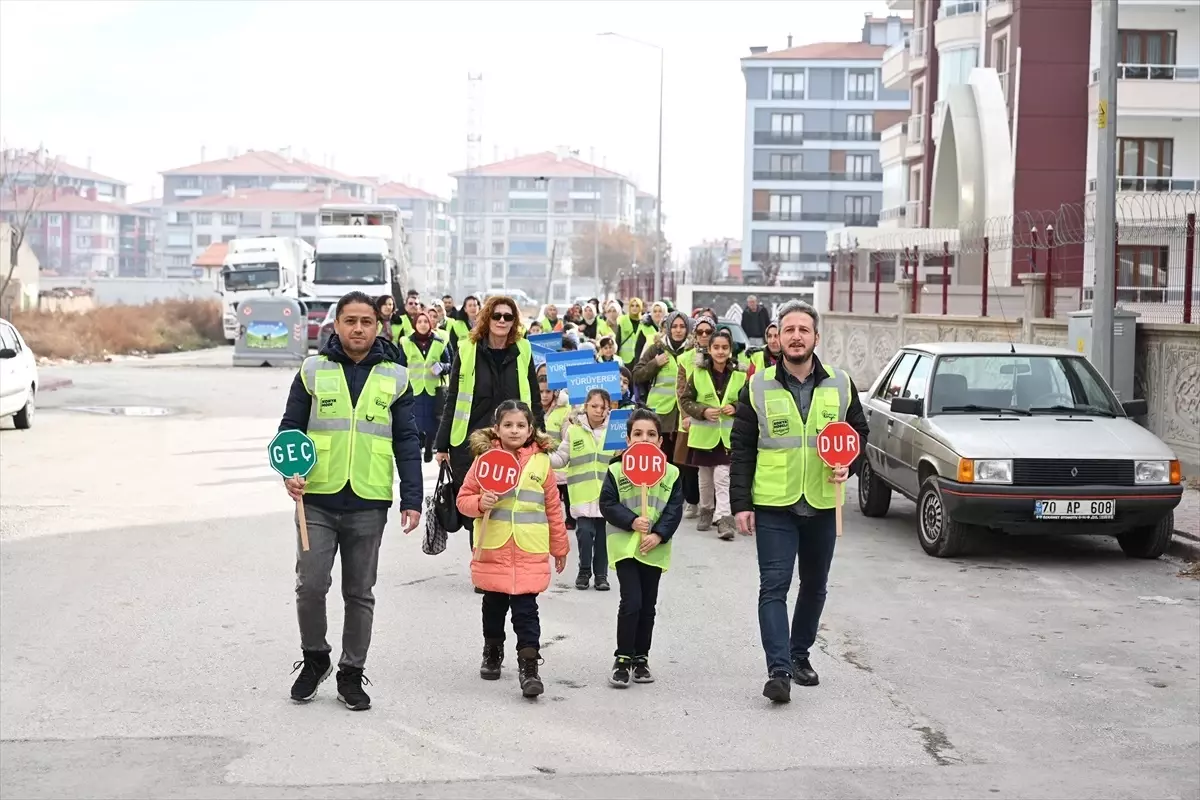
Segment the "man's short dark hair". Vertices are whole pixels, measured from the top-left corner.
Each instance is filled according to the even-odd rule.
[[[375,307],[375,303],[373,299],[365,293],[360,291],[351,291],[344,295],[337,303],[335,309],[335,318],[340,318],[346,306],[350,304],[359,303],[363,304],[371,308],[373,313],[378,317],[378,313]]]
[[[452,301],[452,303],[454,299],[453,296],[449,294],[446,294],[441,297],[443,301],[448,299]]]
[[[406,297],[409,298],[419,297],[420,295],[419,290],[411,289],[406,292]]]

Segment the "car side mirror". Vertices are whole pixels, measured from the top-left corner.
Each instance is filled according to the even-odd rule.
[[[2,348],[0,351],[0,359],[11,359],[16,357],[17,353],[14,349],[10,348]]]
[[[890,410],[895,413],[919,416],[923,415],[924,405],[922,399],[895,397],[891,399]]]
[[[1133,418],[1148,416],[1148,402],[1144,399],[1136,399],[1134,400],[1126,401],[1122,403],[1122,409],[1127,416]]]

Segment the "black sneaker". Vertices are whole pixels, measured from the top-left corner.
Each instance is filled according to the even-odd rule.
[[[358,711],[370,709],[370,698],[363,689],[363,683],[370,685],[370,681],[365,676],[361,668],[340,667],[337,673],[336,680],[338,692],[338,699],[344,703],[349,710]]]
[[[639,657],[634,659],[633,665],[632,678],[633,682],[641,684],[653,683],[655,679],[648,666],[648,660],[644,657]]]
[[[501,676],[501,671],[503,659],[503,640],[486,640],[483,651],[483,658],[480,669],[480,677],[485,680],[498,680]]]
[[[812,667],[809,658],[792,659],[793,673],[793,681],[797,684],[803,686],[810,687],[819,685],[819,676]]]
[[[598,591],[609,591],[611,587],[606,576],[596,576],[595,581],[595,589]]]
[[[575,582],[575,588],[579,590],[588,590],[591,577],[590,573],[580,571]]]
[[[782,670],[773,671],[763,689],[763,695],[774,703],[781,704],[790,703],[790,695],[791,675]]]
[[[610,684],[617,688],[626,688],[630,685],[631,675],[631,660],[627,657],[617,657],[612,668],[612,673],[610,677]]]
[[[319,685],[327,679],[332,672],[333,668],[329,652],[303,651],[303,659],[294,663],[292,674],[299,670],[300,672],[291,689],[290,695],[292,700],[298,702],[308,702],[316,695]]]
[[[544,686],[538,672],[538,667],[541,660],[538,650],[533,648],[523,648],[518,651],[519,684],[523,696],[527,698],[534,698],[544,693]]]

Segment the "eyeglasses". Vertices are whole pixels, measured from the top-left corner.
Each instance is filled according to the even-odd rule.
[[[712,330],[708,329],[696,329],[696,336],[708,336],[712,334]]]
[[[492,321],[513,322],[515,319],[515,315],[511,313],[497,312],[493,312],[491,316]]]

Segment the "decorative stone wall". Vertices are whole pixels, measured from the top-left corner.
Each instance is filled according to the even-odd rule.
[[[1135,396],[1146,399],[1149,407],[1147,427],[1174,449],[1182,461],[1193,466],[1200,465],[1200,326],[1179,324],[1139,323],[1137,332],[1135,367]]]

